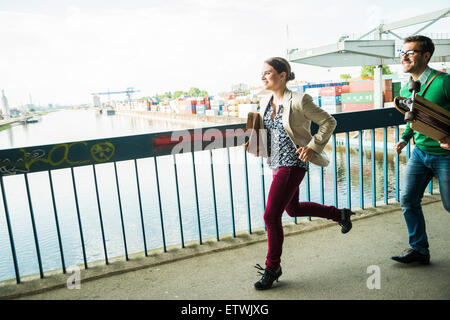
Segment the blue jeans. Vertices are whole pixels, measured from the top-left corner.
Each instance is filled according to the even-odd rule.
[[[434,175],[438,179],[441,198],[445,209],[450,213],[450,155],[444,156],[434,155],[421,151],[419,148],[415,147],[407,164],[403,179],[403,187],[401,191],[401,205],[403,214],[405,219],[409,234],[409,243],[411,248],[421,253],[426,254],[429,252],[428,248],[429,246],[426,233],[425,222],[421,204],[425,189]]]

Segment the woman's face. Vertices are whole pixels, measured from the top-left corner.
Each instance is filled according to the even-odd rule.
[[[263,83],[263,85],[266,90],[270,90],[273,91],[284,87],[286,83],[285,79],[286,77],[286,72],[283,72],[279,73],[270,65],[266,63],[264,63],[262,71],[262,77],[261,79]]]

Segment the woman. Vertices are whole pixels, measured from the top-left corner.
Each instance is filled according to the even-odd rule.
[[[276,56],[265,61],[262,73],[262,80],[265,89],[271,91],[272,95],[261,102],[260,113],[264,127],[267,131],[268,147],[268,165],[273,171],[273,179],[269,192],[264,218],[268,240],[268,251],[264,270],[259,264],[255,267],[265,273],[259,272],[263,277],[254,286],[259,290],[271,288],[274,281],[278,279],[282,273],[280,265],[284,235],[282,225],[282,215],[285,210],[292,217],[312,216],[330,219],[339,223],[342,233],[347,233],[352,227],[350,216],[355,213],[347,209],[339,209],[333,206],[327,206],[312,202],[299,202],[299,186],[308,168],[308,161],[321,166],[327,166],[329,162],[323,150],[336,126],[336,120],[326,112],[314,104],[310,95],[291,92],[285,84],[296,77],[285,59]],[[312,137],[310,129],[311,120],[319,126],[318,132]]]

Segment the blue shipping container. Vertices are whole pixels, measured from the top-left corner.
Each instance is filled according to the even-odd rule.
[[[321,106],[321,97],[319,96],[317,97],[312,97],[313,99],[313,101],[316,105]]]
[[[331,82],[329,83],[325,83],[313,84],[309,84],[303,85],[303,91],[308,88],[318,88],[332,86],[340,86],[347,85],[350,83],[348,82]]]
[[[342,103],[342,99],[341,95],[336,95],[338,96],[321,96],[321,104],[324,105],[336,104],[340,104]]]

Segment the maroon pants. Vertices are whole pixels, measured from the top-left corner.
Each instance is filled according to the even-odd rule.
[[[299,202],[299,186],[304,177],[306,170],[303,168],[292,166],[294,167],[280,167],[273,175],[273,181],[270,187],[267,204],[264,215],[264,219],[266,227],[268,240],[268,251],[266,259],[266,269],[276,270],[280,265],[284,235],[282,225],[282,215],[285,210],[290,217],[303,217],[308,216],[326,218],[338,222],[341,216],[340,210],[333,206],[327,206],[312,202]]]

